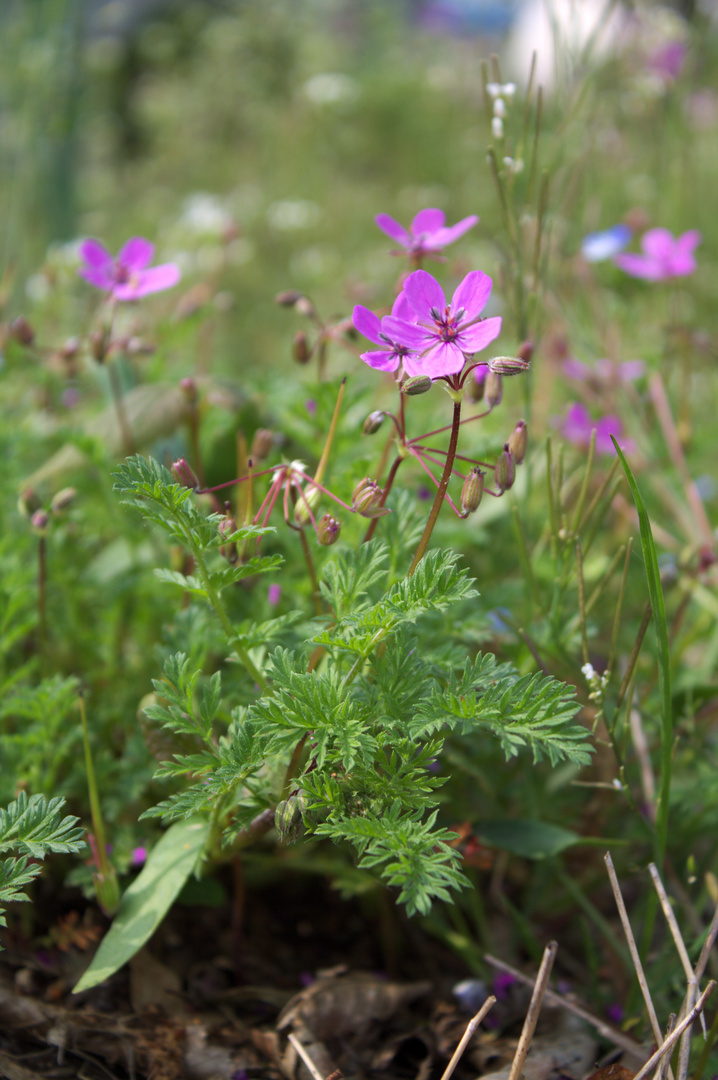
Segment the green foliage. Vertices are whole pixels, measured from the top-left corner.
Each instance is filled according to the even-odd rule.
[[[6,809],[0,808],[0,856],[11,850],[16,855],[5,858],[0,863],[0,904],[28,900],[24,890],[42,871],[41,861],[50,853],[57,854],[80,853],[84,848],[84,829],[77,826],[77,817],[69,816],[59,819],[65,800],[59,796],[48,801],[41,795],[28,796],[22,791],[16,800],[10,803]],[[0,908],[0,925],[5,925],[5,919]]]

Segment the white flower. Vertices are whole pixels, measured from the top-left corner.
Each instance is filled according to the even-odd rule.
[[[504,99],[499,97],[494,101],[493,110],[494,116],[502,118],[506,117],[506,105]]]
[[[502,118],[496,116],[492,118],[491,126],[492,134],[495,139],[502,139],[504,135],[504,130]]]
[[[339,73],[323,73],[314,76],[305,82],[303,86],[303,93],[313,104],[321,106],[339,104],[355,100],[359,95],[359,87],[356,81],[347,75]]]
[[[582,666],[581,671],[584,676],[589,683],[594,679],[596,674],[593,665],[589,663],[587,663]]]

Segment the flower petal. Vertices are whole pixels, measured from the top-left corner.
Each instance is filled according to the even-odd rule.
[[[373,351],[361,354],[361,359],[371,367],[376,370],[385,371],[394,371],[398,368],[400,361],[400,357],[390,349],[385,350]]]
[[[460,348],[466,353],[476,353],[486,348],[489,343],[497,338],[501,332],[502,320],[501,316],[495,316],[461,329],[456,340]]]
[[[631,253],[624,253],[614,256],[614,263],[630,275],[639,279],[658,281],[671,275],[659,261],[642,255]]]
[[[426,329],[415,324],[390,316],[386,316],[382,319],[381,326],[382,332],[393,342],[416,351],[422,351],[432,344],[436,336]]]
[[[676,247],[685,252],[691,252],[702,242],[702,236],[699,230],[689,230],[676,239]]]
[[[377,315],[362,305],[358,305],[354,308],[352,317],[353,323],[358,332],[376,344],[383,344],[382,340],[379,336],[381,328],[381,321]]]
[[[432,308],[436,308],[443,313],[447,306],[445,297],[440,285],[430,274],[423,270],[416,270],[406,278],[403,289],[408,301],[416,316],[425,319],[431,318],[430,312]]]
[[[407,248],[411,247],[412,240],[410,235],[397,221],[386,214],[380,214],[375,217],[375,224],[387,235],[393,240],[402,246]]]
[[[592,424],[587,410],[581,403],[574,403],[570,407],[564,419],[561,429],[562,436],[570,442],[580,446],[588,445]]]
[[[641,246],[644,253],[650,258],[661,261],[670,259],[676,242],[671,232],[664,228],[654,228],[647,231],[641,239]]]
[[[466,275],[455,291],[451,303],[451,314],[455,315],[459,309],[463,309],[465,313],[461,322],[469,322],[476,318],[483,309],[490,295],[492,287],[492,278],[480,271],[473,271]]]
[[[422,373],[434,379],[447,375],[457,374],[464,368],[465,358],[461,350],[454,343],[442,341],[428,352],[423,358]]]
[[[403,290],[397,296],[392,307],[391,315],[408,322],[415,322],[415,314]]]
[[[181,275],[179,267],[171,262],[152,267],[140,273],[137,288],[137,295],[140,297],[175,286],[180,281]]]
[[[87,239],[80,245],[79,252],[81,258],[88,268],[100,269],[102,267],[112,267],[114,263],[114,259],[110,252],[98,241],[94,239]]]
[[[105,291],[109,291],[113,289],[115,283],[112,271],[112,263],[108,266],[99,268],[78,269],[78,274],[94,287]]]
[[[409,378],[426,374],[424,367],[424,358],[413,352],[402,357],[403,370]]]
[[[428,208],[420,211],[413,219],[410,226],[410,231],[411,235],[414,240],[418,239],[424,234],[427,239],[433,239],[432,235],[445,226],[445,215],[443,211],[439,209]]]
[[[154,254],[154,244],[142,237],[133,237],[125,243],[118,254],[117,262],[131,272],[138,272],[144,270],[151,260]]]
[[[455,241],[471,228],[478,223],[479,219],[478,215],[471,215],[461,220],[453,226],[440,229],[431,237],[431,248],[437,248],[443,247]]]

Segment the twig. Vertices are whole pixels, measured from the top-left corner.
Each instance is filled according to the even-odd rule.
[[[668,1067],[671,1058],[667,1055],[663,1059],[656,1074],[655,1080],[665,1080]],[[670,1013],[666,1033],[666,1039],[672,1034],[676,1024],[677,1018],[675,1013]]]
[[[718,907],[717,905],[709,928],[707,937],[695,968],[695,976],[697,980],[700,980],[706,968],[713,947],[718,936]]]
[[[547,988],[545,995],[545,1000],[552,1005],[560,1006],[589,1023],[603,1037],[628,1053],[635,1054],[641,1053],[642,1047],[638,1042],[616,1030],[603,1020],[595,1016],[576,1003]],[[525,975],[517,969],[489,954],[484,954],[484,960],[491,966],[510,974],[518,981],[529,986],[533,986],[533,980]]]
[[[455,1069],[467,1045],[479,1024],[496,1002],[496,996],[490,996],[484,1003],[479,1011],[469,1022],[463,1035],[442,1075],[441,1080],[449,1080]]]
[[[558,947],[557,943],[553,940],[545,948],[531,999],[510,1071],[508,1080],[517,1080],[521,1075],[534,1033]]]
[[[611,885],[631,956],[647,1010],[654,1038],[659,1046],[663,1037],[658,1021],[632,930],[630,924],[617,877],[610,853],[607,852],[604,857]],[[668,1075],[672,1076],[670,1070]]]
[[[655,779],[651,763],[648,743],[642,723],[640,712],[636,708],[631,708],[629,714],[629,723],[632,740],[640,768],[641,784],[645,801],[651,815],[651,818],[655,824],[655,802],[656,792]]]
[[[299,1055],[314,1079],[315,1080],[324,1080],[324,1078],[311,1058],[305,1048],[294,1033],[290,1033],[288,1039]]]
[[[674,1029],[672,1033],[634,1076],[633,1080],[643,1080],[656,1066],[680,1038],[685,1030],[690,1027],[703,1010],[708,999],[716,988],[716,982],[712,980],[684,1020]]]

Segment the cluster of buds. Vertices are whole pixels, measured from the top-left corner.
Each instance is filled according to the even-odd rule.
[[[306,364],[316,355],[318,361],[320,378],[323,372],[328,344],[332,341],[340,341],[346,345],[346,337],[355,335],[352,319],[342,319],[337,322],[325,322],[320,318],[312,301],[302,293],[296,290],[287,290],[276,295],[275,301],[278,305],[294,309],[299,314],[310,320],[317,332],[315,339],[312,343],[304,330],[297,330],[293,336],[292,355],[296,362],[302,365]]]
[[[28,486],[20,495],[18,501],[18,509],[22,516],[30,520],[33,529],[39,536],[44,536],[50,524],[52,517],[58,517],[69,507],[76,497],[76,489],[70,487],[64,488],[57,492],[51,500],[49,506],[44,506],[36,491]]]
[[[325,546],[331,546],[338,540],[341,528],[340,522],[327,512],[319,521],[316,528],[317,538],[320,545]]]
[[[515,94],[516,88],[515,84],[510,82],[503,84],[496,82],[490,82],[486,84],[486,93],[492,101],[492,113],[491,128],[493,137],[498,140],[503,139],[504,135],[504,126],[503,121],[507,114],[507,102],[511,102]]]
[[[604,693],[610,678],[610,672],[607,670],[600,674],[596,672],[592,664],[588,662],[582,666],[581,670],[588,684],[590,691],[587,698],[599,705],[602,703]]]

